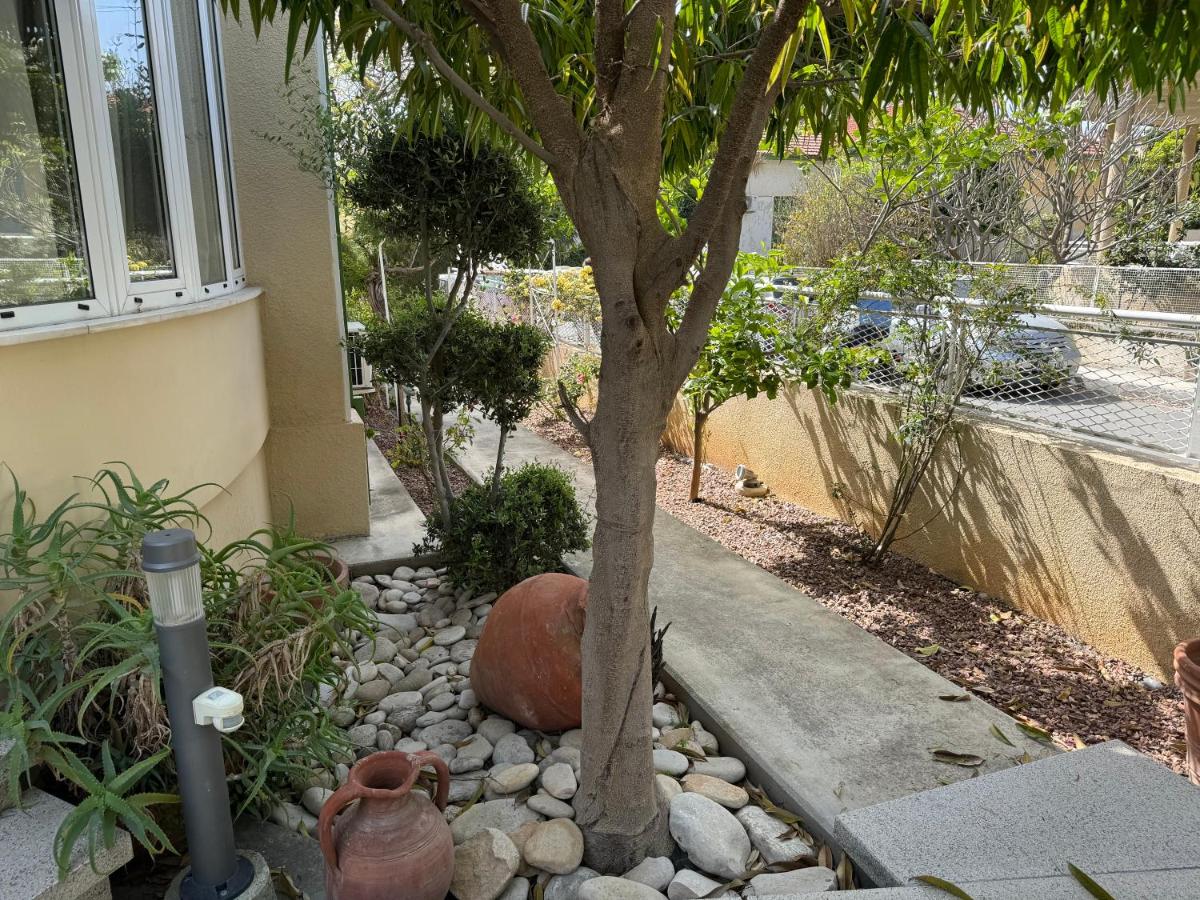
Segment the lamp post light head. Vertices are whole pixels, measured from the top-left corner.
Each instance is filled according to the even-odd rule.
[[[142,568],[145,573],[152,614],[157,625],[168,627],[187,624],[202,618],[204,613],[199,564],[200,556],[194,533],[189,529],[173,528],[150,533],[144,538],[142,548]]]

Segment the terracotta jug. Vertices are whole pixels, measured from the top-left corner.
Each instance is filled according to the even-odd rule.
[[[1174,651],[1175,679],[1184,699],[1185,731],[1187,750],[1186,770],[1191,783],[1200,785],[1200,638],[1178,644]]]
[[[326,895],[329,900],[444,900],[453,877],[454,850],[451,832],[443,814],[449,791],[449,772],[444,760],[432,753],[378,752],[360,761],[352,770],[347,783],[328,798],[321,811],[318,828],[320,844],[326,865]],[[433,765],[438,777],[436,805],[423,794],[411,791],[423,765]],[[337,818],[355,800],[357,804]]]
[[[473,688],[482,705],[526,727],[542,731],[560,731],[578,727],[581,722],[582,684],[581,642],[585,622],[588,582],[572,575],[549,573],[528,578],[506,591],[494,604],[471,661],[470,674]]]

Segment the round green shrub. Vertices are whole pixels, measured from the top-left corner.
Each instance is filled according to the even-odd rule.
[[[563,555],[590,547],[588,519],[577,502],[572,481],[564,471],[553,466],[531,463],[505,473],[494,491],[490,479],[473,486],[454,499],[449,527],[437,516],[428,518],[426,540],[418,549],[422,552],[439,552],[457,580],[479,591],[502,591],[527,577],[561,569]]]

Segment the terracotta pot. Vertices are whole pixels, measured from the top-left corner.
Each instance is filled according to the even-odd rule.
[[[588,583],[578,577],[561,574],[543,574],[523,581],[505,592],[496,602],[488,618],[471,663],[471,684],[482,704],[525,727],[543,731],[560,731],[581,726],[582,677],[581,644],[585,617]]]
[[[1174,651],[1175,681],[1184,696],[1185,724],[1187,751],[1187,773],[1193,784],[1200,785],[1200,638],[1180,643]]]
[[[349,588],[350,574],[347,564],[336,556],[322,552],[310,553],[308,558],[314,564],[327,569],[334,584],[327,588],[327,592],[332,598]],[[259,596],[261,603],[267,604],[276,596],[276,592],[273,588],[268,577],[263,576],[260,583]],[[321,606],[320,601],[314,600],[314,605]]]
[[[446,807],[450,776],[444,760],[430,752],[410,754],[398,751],[374,753],[354,766],[346,784],[335,792],[322,807],[318,827],[319,841],[326,865],[326,896],[331,900],[443,900],[453,877],[454,851],[452,835],[441,811]],[[438,777],[436,804],[412,789],[423,765],[433,765]]]

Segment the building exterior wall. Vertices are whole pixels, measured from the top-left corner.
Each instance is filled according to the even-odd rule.
[[[1200,634],[1200,571],[1195,564],[1200,545],[1200,473],[1023,430],[974,422],[961,429],[962,481],[945,513],[894,547],[957,582],[1006,599],[1104,651],[1167,676],[1175,643]],[[894,407],[867,395],[847,394],[833,407],[813,392],[800,389],[783,393],[777,400],[732,401],[712,415],[707,430],[707,459],[724,467],[747,463],[777,495],[822,514],[868,523],[879,519],[868,510],[881,510],[894,466],[888,435],[896,420]],[[909,512],[912,523],[924,522],[952,491],[956,467],[946,464],[947,453]],[[690,452],[689,420],[681,407],[671,418],[666,442],[681,452]]]
[[[167,478],[173,491],[211,482],[192,497],[211,522],[210,544],[223,545],[271,522],[285,522],[294,504],[298,529],[314,537],[329,537],[368,531],[365,429],[350,410],[333,213],[329,193],[318,178],[301,173],[290,153],[262,137],[276,125],[285,131],[300,105],[283,97],[284,32],[266,28],[261,45],[235,25],[226,25],[225,46],[231,128],[248,288],[234,295],[154,313],[0,335],[0,465],[10,468],[39,509],[47,512],[73,492],[88,495],[88,479],[109,462],[127,463],[144,483]],[[0,476],[0,524],[11,510],[12,491],[6,474]]]
[[[781,159],[761,154],[753,166],[746,186],[747,210],[743,217],[739,246],[740,252],[751,252],[765,255],[773,246],[776,198],[797,196],[808,178],[817,177],[798,160],[794,158]],[[809,160],[809,165],[822,165]]]
[[[211,521],[214,541],[227,542],[265,524],[270,518],[263,461],[268,431],[268,405],[258,298],[207,311],[79,334],[0,346],[0,463],[10,468],[40,510],[47,512],[72,493],[89,494],[87,479],[109,463],[126,462],[145,484],[167,477],[173,491],[213,483],[192,497]],[[12,495],[6,472],[0,487],[0,515],[9,515]]]
[[[286,144],[266,140],[265,135],[290,136],[302,115],[302,101],[320,103],[320,61],[317,51],[293,67],[291,85],[285,85],[286,26],[264,26],[259,40],[251,28],[226,19],[223,33],[231,128],[248,284],[264,286],[263,330],[271,427],[267,442],[266,462],[274,520],[283,521],[293,509],[300,532],[323,538],[368,532],[368,491],[364,426],[351,411],[347,369],[343,347],[344,325],[331,194],[318,176],[301,171]]]

